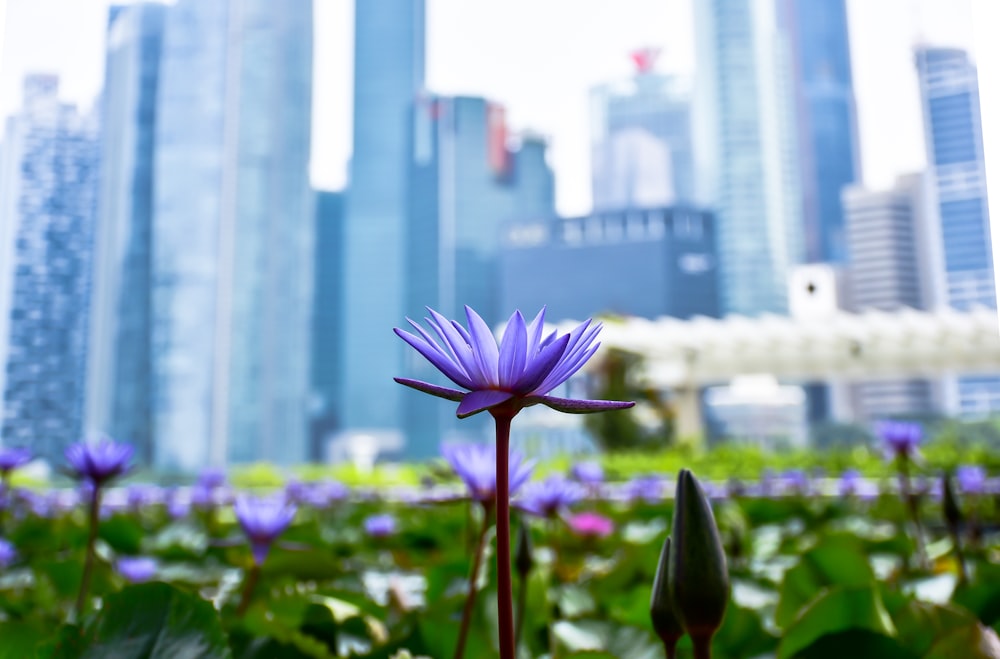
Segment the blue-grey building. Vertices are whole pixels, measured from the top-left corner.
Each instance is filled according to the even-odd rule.
[[[648,209],[628,209],[572,218],[546,218],[532,222],[520,222],[506,227],[500,261],[500,297],[503,307],[533,314],[544,305],[551,320],[582,320],[600,314],[633,315],[652,319],[662,316],[684,318],[720,315],[717,236],[714,216],[710,212],[692,207],[679,206]]]
[[[309,460],[322,461],[326,455],[326,443],[340,424],[337,403],[341,394],[342,354],[340,348],[343,324],[343,243],[344,193],[320,190],[315,192],[315,241],[313,262],[314,266],[310,368],[311,395],[310,408],[310,435]]]
[[[696,196],[690,82],[680,77],[660,74],[654,70],[656,51],[642,50],[632,54],[637,68],[633,77],[596,86],[590,93],[591,160],[593,208],[598,211],[694,203]]]
[[[153,404],[154,464],[163,469],[195,470],[207,464],[267,460],[282,464],[301,462],[308,456],[310,329],[314,214],[308,172],[310,151],[313,11],[311,0],[178,0],[167,12],[156,110],[152,298]]]
[[[779,16],[789,37],[792,51],[794,95],[803,208],[805,256],[809,262],[845,263],[847,257],[846,240],[841,190],[859,179],[856,111],[852,78],[846,6],[845,0],[781,0]]]
[[[29,446],[35,454],[53,461],[61,460],[64,448],[82,436],[91,258],[99,158],[96,119],[59,100],[56,75],[32,75],[25,78],[22,111],[7,120],[0,164],[0,436],[4,445]]]
[[[694,121],[699,202],[716,209],[722,306],[725,312],[752,315],[768,312],[781,313],[787,311],[787,283],[790,269],[804,260],[801,183],[799,175],[792,46],[779,0],[705,0],[694,3],[696,56]]]
[[[425,10],[423,0],[366,0],[355,5],[354,62],[353,151],[350,167],[350,185],[345,204],[344,313],[343,359],[345,384],[339,408],[344,432],[374,436],[389,443],[402,444],[402,388],[392,380],[402,365],[405,345],[393,334],[392,328],[403,323],[406,309],[407,198],[407,174],[413,106],[424,87],[424,62]]]
[[[917,47],[915,55],[923,108],[925,142],[931,182],[931,211],[939,238],[943,271],[938,273],[940,290],[947,305],[957,309],[968,309],[975,306],[997,307],[982,136],[977,70],[966,51],[957,48]],[[950,407],[963,414],[986,414],[1000,410],[1000,378],[994,377],[959,378]]]
[[[145,2],[110,8],[106,42],[105,76],[102,103],[101,165],[97,220],[95,229],[85,425],[89,431],[105,433],[135,445],[138,459],[147,463],[152,461],[151,370],[151,307],[152,227],[156,106],[162,39],[166,9],[162,3]]]

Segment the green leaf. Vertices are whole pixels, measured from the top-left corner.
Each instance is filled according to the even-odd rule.
[[[965,659],[1000,659],[1000,639],[994,631],[978,623],[970,625],[954,630],[934,645],[924,659],[952,659],[959,656]]]
[[[231,656],[217,613],[210,603],[163,583],[156,582],[128,587],[120,592],[109,596],[97,617],[87,631],[88,643],[82,659],[105,659],[112,656],[118,659],[175,659],[182,657],[193,659],[227,658]]]
[[[778,638],[765,630],[761,616],[754,610],[738,606],[734,602],[730,602],[722,626],[712,640],[713,654],[719,657],[727,657],[733,659],[747,657],[756,657],[766,654],[772,654],[777,646]]]
[[[952,632],[962,628],[976,625],[978,621],[971,612],[953,605],[938,605],[912,600],[892,613],[898,633],[898,638],[903,645],[921,656],[925,656],[934,644]]]
[[[787,629],[778,648],[778,658],[783,659],[792,657],[825,635],[853,629],[864,629],[887,636],[896,635],[893,623],[883,605],[878,591],[873,586],[845,587],[831,588],[810,604]]]
[[[115,515],[110,518],[101,522],[99,526],[99,537],[110,545],[116,553],[133,554],[140,553],[144,534],[142,527],[136,518],[122,515]]]
[[[786,628],[793,622],[803,608],[813,600],[823,589],[836,586],[853,587],[864,587],[874,581],[874,574],[859,540],[852,535],[838,534],[825,537],[817,546],[803,554],[798,564],[786,572],[781,584],[778,604],[774,621],[779,627]]]
[[[901,646],[897,640],[869,630],[861,629],[850,629],[845,631],[824,635],[795,655],[793,659],[843,659],[847,656],[851,659],[918,659],[918,655]]]
[[[17,622],[7,621],[0,623],[0,659],[21,659],[32,656],[39,641],[46,637],[48,632],[44,631],[39,624],[31,622]]]

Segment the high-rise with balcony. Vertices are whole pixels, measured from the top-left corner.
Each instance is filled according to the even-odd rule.
[[[156,110],[152,239],[152,341],[154,464],[163,469],[195,470],[205,465],[264,460],[285,464],[303,461],[307,454],[310,325],[314,218],[309,180],[313,16],[311,0],[179,0],[167,10]]]
[[[82,432],[91,257],[98,168],[97,123],[93,115],[85,115],[59,99],[56,75],[30,75],[24,81],[22,110],[7,120],[0,163],[0,436],[4,445],[29,446],[36,455],[60,461],[64,447],[80,438]]]
[[[753,315],[768,312],[784,312],[787,307],[787,280],[790,268],[803,260],[802,199],[799,172],[793,74],[792,45],[782,4],[777,0],[705,0],[694,3],[697,59],[694,114],[698,199],[717,209],[722,304],[725,312]]]
[[[89,431],[105,433],[135,445],[138,459],[146,464],[152,460],[151,373],[151,309],[152,226],[156,105],[162,40],[166,6],[160,3],[144,2],[111,8],[106,38],[106,61],[102,112],[101,161],[98,213],[95,230],[85,426]]]
[[[954,48],[918,46],[915,53],[923,110],[925,143],[931,184],[931,208],[943,253],[943,266],[936,272],[945,302],[955,309],[967,309],[977,306],[997,308],[983,149],[977,70],[966,51]],[[981,415],[1000,410],[1000,377],[959,377],[949,404],[952,410],[967,415]]]

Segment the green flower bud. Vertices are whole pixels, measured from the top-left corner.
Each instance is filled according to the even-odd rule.
[[[669,585],[675,610],[688,634],[695,640],[710,638],[721,625],[729,599],[730,585],[726,558],[710,503],[698,482],[689,470],[682,468],[678,477],[671,537],[672,545],[669,560]]]
[[[651,619],[654,629],[667,649],[668,656],[672,655],[673,649],[678,641],[684,634],[684,630],[674,608],[669,587],[669,567],[671,544],[671,539],[668,535],[663,545],[654,579],[651,597],[650,608]]]

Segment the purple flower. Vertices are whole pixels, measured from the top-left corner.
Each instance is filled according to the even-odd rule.
[[[167,499],[167,512],[171,519],[177,520],[188,516],[191,506],[189,501],[187,501],[181,497],[175,492]]]
[[[496,500],[496,446],[467,443],[446,445],[442,449],[442,453],[456,473],[464,482],[473,498],[485,504],[492,503]],[[525,483],[530,479],[534,463],[533,461],[524,461],[519,453],[511,452],[509,456],[509,491],[511,496]]]
[[[65,451],[65,456],[71,467],[78,477],[89,483],[99,486],[129,470],[129,462],[132,457],[134,450],[131,445],[115,442],[106,437],[102,437],[93,443],[80,442],[70,445]]]
[[[893,457],[911,457],[915,451],[922,438],[922,431],[920,425],[913,423],[889,421],[882,421],[876,425],[877,434],[889,449]]]
[[[127,488],[126,495],[128,506],[133,509],[138,509],[144,506],[158,503],[162,497],[161,489],[157,485],[137,483],[131,485]]]
[[[531,483],[524,488],[521,499],[518,503],[519,507],[528,513],[543,517],[554,517],[564,509],[584,498],[581,485],[559,476],[552,476],[543,481]]]
[[[435,396],[458,402],[457,417],[463,418],[507,404],[513,408],[512,412],[540,403],[562,412],[585,413],[632,407],[634,402],[578,400],[557,398],[546,395],[573,375],[594,353],[601,344],[593,343],[602,325],[588,320],[569,333],[558,337],[554,331],[543,338],[545,309],[527,326],[520,311],[515,311],[508,322],[499,345],[484,320],[470,308],[466,307],[468,330],[457,321],[450,321],[435,311],[428,308],[431,318],[424,318],[440,338],[441,344],[416,322],[407,319],[419,336],[398,328],[393,329],[396,334],[414,348],[454,383],[469,391],[462,391],[405,378],[394,378],[397,382]]]
[[[567,522],[573,533],[579,536],[587,538],[599,537],[603,538],[611,534],[614,530],[614,522],[609,518],[594,512],[584,512],[568,517]]]
[[[603,469],[599,463],[592,461],[585,461],[574,464],[571,469],[571,476],[576,480],[586,485],[594,486],[599,485],[604,481],[604,473]]]
[[[859,494],[859,487],[863,480],[860,472],[856,469],[846,469],[842,474],[839,481],[839,489],[841,496],[851,496]]]
[[[637,476],[627,483],[625,487],[625,495],[628,500],[633,501],[641,499],[652,504],[663,499],[665,486],[664,479],[659,476],[653,475]]]
[[[31,451],[25,448],[13,447],[0,447],[0,475],[6,477],[9,473],[31,461],[32,457]]]
[[[295,506],[280,498],[261,499],[241,496],[236,499],[233,505],[234,511],[238,521],[250,541],[252,553],[256,565],[262,565],[272,544],[286,529],[291,524],[296,512]]]
[[[116,566],[117,571],[128,581],[132,583],[141,583],[151,580],[156,574],[158,568],[158,564],[153,558],[147,557],[122,557],[117,561]]]
[[[396,520],[391,514],[380,514],[367,517],[364,521],[364,528],[367,534],[374,538],[384,538],[395,533],[396,529]]]
[[[788,469],[783,473],[781,478],[788,492],[799,494],[804,494],[809,491],[810,481],[806,472],[800,469]]]
[[[0,568],[5,568],[13,562],[17,555],[17,553],[12,543],[0,537]]]
[[[208,467],[201,471],[198,478],[197,484],[209,490],[212,490],[225,484],[226,480],[226,475],[223,469],[216,467]]]
[[[974,494],[980,494],[985,490],[986,478],[986,472],[982,467],[978,466],[964,465],[966,466],[959,466],[956,471],[956,479],[960,489],[963,493]]]

